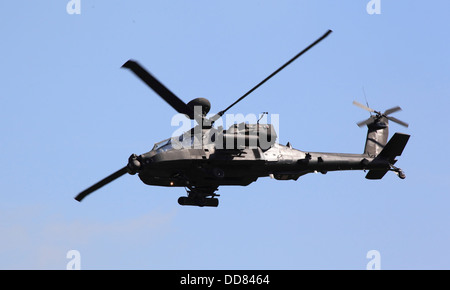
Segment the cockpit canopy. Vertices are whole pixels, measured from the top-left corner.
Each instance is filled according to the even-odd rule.
[[[258,147],[264,151],[270,148],[275,142],[277,138],[277,134],[272,124],[251,124],[241,123],[232,125],[228,130],[225,130],[213,128],[196,132],[193,130],[188,131],[177,137],[169,138],[155,144],[152,150],[156,151],[158,153],[165,152],[174,149],[200,149],[206,146],[214,145],[215,149],[232,150],[241,150],[247,148],[254,149]]]
[[[195,135],[188,134],[186,134],[191,132],[189,132],[186,133],[177,137],[174,137],[166,139],[157,143],[155,143],[154,147],[151,149],[158,153],[165,152],[174,149],[181,149],[194,148],[194,145],[200,145],[201,149],[201,145]]]

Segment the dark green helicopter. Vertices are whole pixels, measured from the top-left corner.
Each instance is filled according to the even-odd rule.
[[[272,124],[251,124],[245,123],[235,124],[226,130],[221,127],[215,128],[213,124],[231,108],[292,62],[329,35],[332,31],[328,30],[325,34],[295,56],[225,109],[210,118],[205,117],[212,106],[207,99],[199,98],[192,100],[186,104],[135,61],[129,60],[121,67],[129,69],[178,112],[197,122],[196,126],[179,136],[170,138],[155,144],[152,150],[140,155],[133,154],[129,157],[127,165],[77,195],[75,199],[80,201],[89,194],[125,174],[137,174],[143,183],[150,185],[173,187],[185,187],[188,195],[178,198],[179,205],[205,206],[218,207],[217,192],[219,186],[230,185],[247,186],[261,177],[270,177],[279,180],[295,180],[308,173],[319,172],[324,174],[330,171],[351,170],[368,170],[366,179],[380,179],[389,171],[393,171],[402,179],[406,178],[404,172],[394,165],[409,140],[409,135],[396,132],[388,142],[388,126],[389,120],[408,127],[408,124],[389,115],[402,109],[397,107],[386,110],[383,114],[355,101],[354,104],[370,112],[371,117],[357,124],[361,127],[367,124],[368,130],[364,152],[359,154],[305,152],[292,148],[291,144],[283,145],[276,143],[277,134]]]

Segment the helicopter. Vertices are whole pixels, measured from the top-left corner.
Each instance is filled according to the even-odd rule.
[[[273,124],[250,124],[246,123],[234,124],[224,131],[222,126],[215,128],[213,124],[231,108],[295,60],[328,36],[333,31],[329,30],[327,32],[296,55],[226,108],[209,118],[207,116],[212,104],[205,98],[196,98],[186,104],[152,75],[135,60],[129,60],[121,66],[131,71],[180,114],[184,115],[198,124],[179,136],[172,137],[155,144],[149,152],[140,155],[132,154],[128,159],[127,165],[78,194],[75,199],[81,202],[86,196],[127,173],[131,175],[137,174],[142,182],[147,185],[171,187],[184,187],[188,195],[179,197],[178,204],[186,206],[217,207],[219,202],[218,186],[247,186],[262,177],[270,177],[276,180],[295,180],[308,173],[325,173],[333,171],[352,170],[363,170],[368,172],[365,177],[372,180],[382,179],[388,171],[393,171],[403,180],[406,176],[402,170],[394,165],[397,161],[396,157],[401,155],[411,135],[396,132],[388,142],[390,120],[408,128],[408,124],[390,115],[402,109],[398,106],[388,109],[383,112],[377,111],[356,101],[352,104],[370,112],[369,118],[356,124],[360,127],[367,126],[368,130],[364,150],[362,154],[306,152],[293,148],[291,144],[282,145],[276,142],[277,133]]]

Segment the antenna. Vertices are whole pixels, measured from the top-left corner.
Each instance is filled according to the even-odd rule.
[[[260,117],[257,121],[257,124],[259,124],[259,122],[263,117],[264,115],[268,115],[268,112],[262,112]]]
[[[362,88],[366,103],[367,107],[370,107],[367,99],[366,94],[364,87],[364,85]],[[373,113],[369,112],[371,116],[373,115],[371,114]]]

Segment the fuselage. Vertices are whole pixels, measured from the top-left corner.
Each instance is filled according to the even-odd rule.
[[[386,168],[389,164],[373,164],[373,158],[366,154],[325,153],[319,152],[306,152],[293,148],[290,144],[284,145],[271,141],[270,146],[263,147],[258,144],[244,144],[237,148],[219,147],[217,142],[213,142],[203,136],[208,136],[205,132],[201,135],[204,142],[185,142],[186,138],[179,137],[166,140],[156,144],[152,150],[137,157],[141,166],[138,171],[140,179],[147,185],[182,187],[190,186],[201,187],[216,187],[226,185],[239,185],[246,186],[261,177],[270,177],[280,180],[296,180],[302,175],[313,172],[327,173],[328,171],[347,170],[358,170],[376,168]],[[179,140],[186,143],[182,146],[174,140]],[[201,139],[192,137],[193,141]]]

